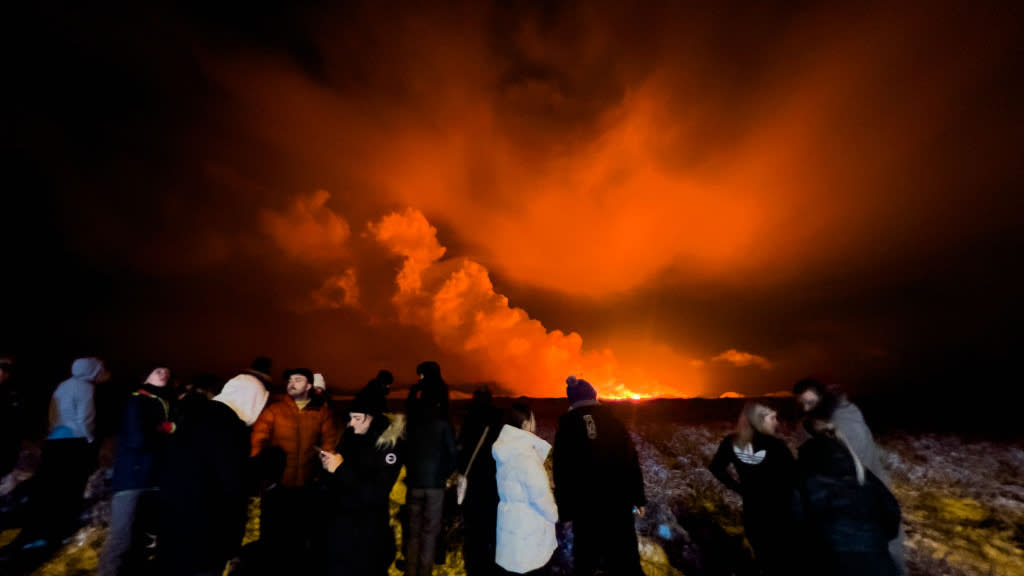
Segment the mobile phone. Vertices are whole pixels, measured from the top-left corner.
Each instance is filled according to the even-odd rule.
[[[319,446],[315,445],[313,447],[314,451],[315,449],[318,453],[322,453],[326,452],[324,449]]]

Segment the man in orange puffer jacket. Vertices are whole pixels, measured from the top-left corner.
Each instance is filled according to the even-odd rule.
[[[279,479],[264,490],[261,503],[260,534],[261,546],[267,553],[267,559],[282,558],[290,572],[304,562],[301,558],[310,559],[321,556],[315,550],[325,538],[310,482],[320,468],[319,449],[334,450],[338,443],[339,436],[332,412],[322,396],[311,396],[313,374],[309,369],[300,368],[286,371],[287,395],[264,410],[252,428],[252,456],[260,456],[266,462],[277,462],[277,470],[283,469]]]

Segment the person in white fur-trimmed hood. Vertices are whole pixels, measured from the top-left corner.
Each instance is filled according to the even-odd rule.
[[[558,512],[544,465],[545,460],[551,448],[549,443],[535,435],[536,421],[529,406],[516,402],[506,413],[506,422],[492,448],[492,453],[495,459],[497,484],[500,501],[498,506],[495,563],[508,572],[519,574],[543,574],[557,544],[555,525],[558,519]]]
[[[220,576],[228,563],[240,550],[247,520],[248,488],[251,482],[248,471],[251,444],[249,428],[256,422],[267,401],[268,393],[263,382],[251,374],[240,374],[228,381],[220,393],[211,400],[196,400],[183,414],[170,440],[160,491],[160,539],[157,561],[164,576]]]

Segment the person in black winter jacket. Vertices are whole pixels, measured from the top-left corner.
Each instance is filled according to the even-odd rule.
[[[394,532],[390,525],[390,493],[403,464],[405,422],[402,415],[385,416],[385,400],[381,389],[368,386],[357,395],[350,408],[349,426],[337,452],[321,452],[320,459],[329,476],[326,481],[331,517],[328,533],[329,545],[328,576],[382,576],[387,574],[396,553]]]
[[[491,449],[503,426],[503,411],[493,405],[491,392],[486,386],[475,391],[467,414],[463,422],[458,441],[458,468],[460,475],[465,476],[466,487],[461,509],[464,527],[463,557],[467,576],[488,576],[496,573],[495,554],[497,511],[499,500],[496,479],[496,465]]]
[[[605,573],[626,576],[642,574],[633,514],[643,514],[646,503],[643,478],[634,444],[626,429],[597,398],[597,393],[587,381],[570,376],[567,380],[567,396],[570,402],[570,411],[560,417],[553,450],[554,492],[561,522],[571,521],[574,535],[574,562],[576,574],[589,576],[603,569]]]
[[[863,575],[896,576],[900,571],[888,548],[888,543],[899,533],[900,517],[899,506],[891,492],[860,460],[841,431],[827,419],[814,419],[806,426],[813,436],[799,448],[798,467],[803,499],[804,529],[808,540],[806,549],[813,552],[808,572],[828,576],[859,576]]]
[[[775,411],[761,404],[749,402],[741,414],[736,433],[728,436],[723,440],[709,467],[713,475],[727,487],[742,496],[744,529],[763,574],[788,576],[794,574],[793,545],[795,538],[797,508],[796,463],[787,444],[775,436],[777,417]],[[730,475],[728,468],[731,464],[739,480]]]
[[[110,526],[98,563],[97,576],[116,576],[132,551],[140,549],[139,536],[145,533],[155,534],[155,509],[158,504],[158,486],[170,434],[175,430],[171,417],[171,399],[174,393],[169,389],[170,371],[167,367],[158,367],[152,371],[143,384],[125,403],[121,432],[118,437],[113,476]]]
[[[416,368],[421,380],[411,388],[407,401],[408,429],[407,433],[406,474],[408,518],[408,532],[403,528],[403,535],[407,535],[406,556],[406,574],[413,576],[430,576],[435,562],[437,540],[441,529],[445,483],[456,467],[456,451],[454,435],[448,417],[448,388],[441,376],[440,368],[436,362],[423,362]]]
[[[195,400],[182,413],[182,419],[169,444],[165,471],[160,490],[161,515],[158,563],[164,576],[216,576],[222,573],[227,562],[239,552],[247,521],[248,463],[250,451],[250,426],[255,422],[267,401],[268,393],[263,383],[254,376],[242,373],[226,383],[221,393],[209,401]]]

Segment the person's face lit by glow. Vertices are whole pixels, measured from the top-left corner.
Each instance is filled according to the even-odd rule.
[[[349,425],[357,435],[365,435],[369,428],[373,418],[372,415],[354,412],[350,414]]]

